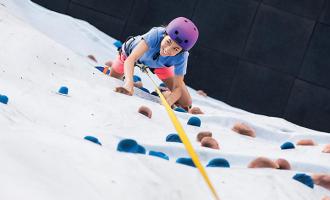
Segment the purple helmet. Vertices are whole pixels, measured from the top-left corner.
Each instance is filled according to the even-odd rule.
[[[199,32],[197,28],[194,23],[190,20],[184,17],[178,17],[171,21],[166,28],[166,32],[170,37],[172,39],[181,47],[184,49],[182,50],[188,51],[193,47],[197,40],[199,35]]]

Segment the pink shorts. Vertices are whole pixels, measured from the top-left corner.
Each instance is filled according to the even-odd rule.
[[[156,68],[154,71],[154,73],[160,78],[158,79],[164,80],[168,78],[174,77],[174,66],[169,67],[165,67],[165,66],[161,68]],[[120,74],[124,74],[124,61],[125,61],[127,57],[123,54],[121,52],[121,54],[117,56],[117,57],[113,62],[111,68],[116,72]]]

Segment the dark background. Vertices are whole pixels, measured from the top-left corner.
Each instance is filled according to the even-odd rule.
[[[123,41],[127,36],[141,34],[147,31],[154,26],[165,25],[175,17],[184,16],[194,20],[200,31],[200,37],[196,47],[192,49],[189,61],[186,79],[187,84],[196,89],[202,89],[211,96],[236,107],[255,113],[284,118],[301,126],[323,131],[330,132],[330,0],[165,0],[32,0],[52,10],[85,20],[89,22],[112,37]]]

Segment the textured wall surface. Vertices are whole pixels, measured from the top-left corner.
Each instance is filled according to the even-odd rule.
[[[203,89],[210,95],[231,105],[251,112],[284,118],[294,123],[313,129],[330,132],[330,0],[165,0],[49,0],[32,0],[41,5],[58,12],[67,14],[87,21],[106,33],[118,39],[123,40],[130,35],[142,34],[154,26],[165,25],[172,19],[179,16],[185,16],[192,19],[200,29],[200,38],[196,46],[191,52],[186,80],[189,85],[196,89]]]

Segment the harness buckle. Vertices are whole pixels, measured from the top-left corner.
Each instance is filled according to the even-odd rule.
[[[140,63],[136,63],[135,66],[137,66],[143,73],[147,73],[148,66],[145,65]]]

